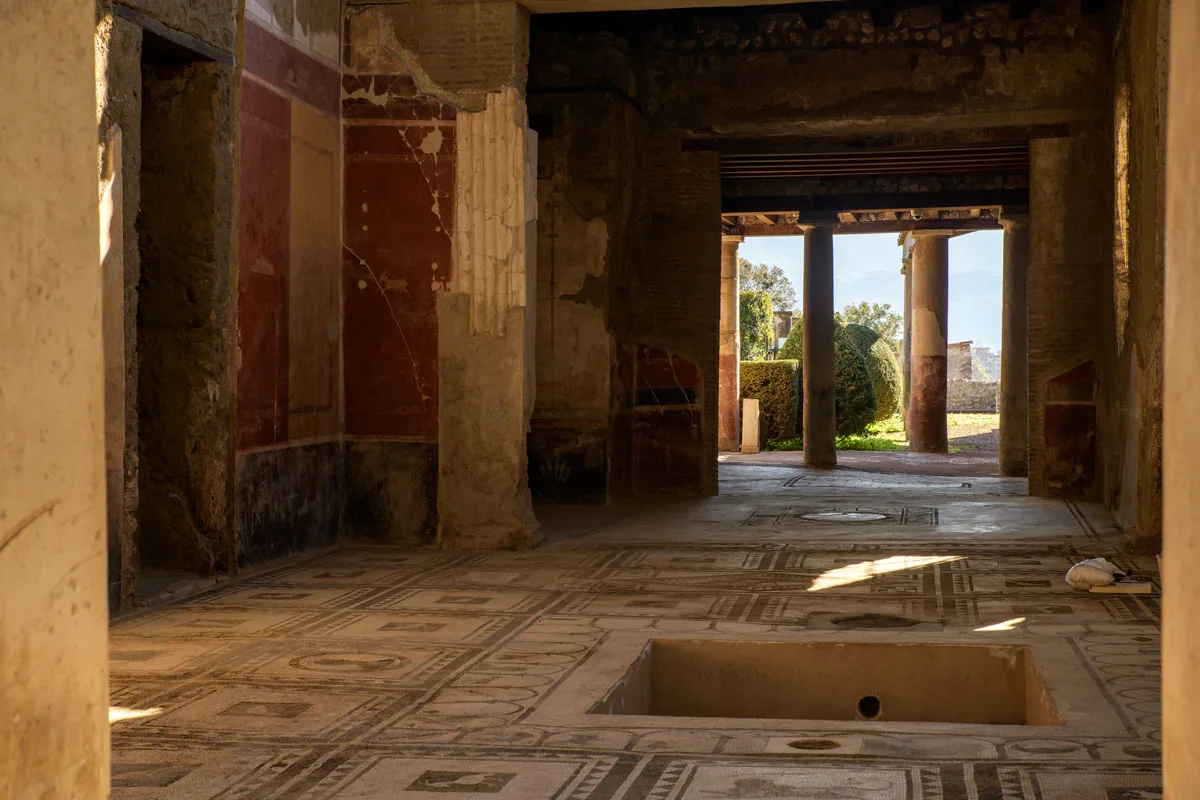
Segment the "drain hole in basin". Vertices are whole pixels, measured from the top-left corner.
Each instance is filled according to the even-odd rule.
[[[916,620],[895,616],[879,614],[862,614],[835,618],[832,623],[836,628],[857,629],[906,628],[921,624]]]
[[[837,749],[843,746],[841,743],[830,739],[802,739],[790,742],[788,746],[793,749],[805,751],[817,751]]]
[[[867,720],[873,720],[878,718],[881,712],[881,704],[880,699],[876,696],[870,695],[859,699],[857,709],[860,718]]]

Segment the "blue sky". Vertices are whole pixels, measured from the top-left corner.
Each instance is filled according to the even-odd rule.
[[[949,342],[972,340],[976,346],[985,346],[997,350],[1001,346],[1002,260],[1003,233],[999,231],[982,231],[952,238],[950,242]],[[902,252],[896,234],[834,236],[835,280],[835,305],[838,310],[848,304],[864,301],[890,304],[895,313],[903,313],[903,277],[900,273]],[[739,255],[755,263],[764,263],[781,267],[794,285],[799,305],[803,283],[803,240],[799,237],[750,237],[739,247]]]

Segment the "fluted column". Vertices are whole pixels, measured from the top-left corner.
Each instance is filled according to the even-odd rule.
[[[922,234],[915,235],[912,264],[912,314],[911,389],[908,419],[908,434],[910,449],[915,452],[944,453],[948,451],[947,416],[948,235],[942,234]]]
[[[722,236],[722,251],[719,340],[718,446],[720,451],[738,451],[740,447],[739,423],[740,413],[740,324],[738,246],[744,240],[742,236]]]
[[[1000,467],[1002,475],[1020,477],[1027,475],[1029,442],[1028,409],[1029,395],[1028,362],[1027,275],[1029,256],[1029,231],[1027,215],[1004,215],[1003,291],[1000,412]]]
[[[815,226],[806,230],[804,237],[803,322],[803,414],[804,460],[809,466],[830,467],[836,466],[836,384],[834,348],[833,226]]]

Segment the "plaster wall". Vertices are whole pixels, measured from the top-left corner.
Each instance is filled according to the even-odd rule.
[[[638,81],[647,117],[655,123],[698,136],[837,135],[878,132],[892,134],[1064,123],[1103,118],[1109,103],[1107,85],[1095,77],[1106,73],[1111,47],[1104,14],[1081,14],[1078,4],[1044,9],[1024,20],[1012,20],[1005,4],[981,4],[968,8],[960,21],[949,21],[936,7],[914,7],[897,10],[890,26],[876,26],[865,11],[829,11],[822,21],[798,11],[683,10],[640,14],[535,18],[535,25],[566,49],[611,34],[627,39],[645,60]]]
[[[1114,342],[1111,301],[1106,290],[1111,284],[1112,239],[1094,232],[1107,230],[1111,214],[1111,171],[1106,168],[1111,156],[1111,141],[1104,130],[1096,126],[1069,137],[1034,140],[1031,144],[1030,236],[1030,266],[1028,278],[1029,368],[1030,494],[1056,494],[1062,489],[1047,478],[1048,449],[1081,436],[1093,436],[1098,465],[1122,446],[1121,440],[1103,426],[1094,425],[1090,434],[1058,427],[1053,412],[1048,423],[1047,402],[1054,399],[1048,385],[1053,379],[1089,363],[1098,384],[1093,398],[1101,410],[1116,399],[1112,375]],[[1086,494],[1100,496],[1103,478],[1097,468],[1097,478],[1086,487]]]
[[[193,37],[226,53],[236,52],[239,15],[239,0],[119,0],[120,4],[143,14],[169,28]],[[282,3],[291,0],[278,0]]]
[[[1107,498],[1138,549],[1155,550],[1161,534],[1162,481],[1163,287],[1164,266],[1166,109],[1169,5],[1165,0],[1137,0],[1125,4],[1117,36],[1116,71],[1114,78],[1114,126],[1118,140],[1116,159],[1116,243],[1112,296],[1117,338],[1114,398],[1105,423],[1124,437],[1125,446],[1106,461]]]
[[[233,113],[233,77],[229,69],[212,62],[143,66],[141,209],[137,227],[141,258],[138,307],[138,547],[142,563],[208,572],[231,565],[233,554],[232,490],[234,361],[232,281],[234,154]]]
[[[131,600],[136,582],[137,555],[135,547],[137,524],[138,486],[138,407],[137,310],[140,256],[137,222],[140,205],[142,71],[141,67],[142,28],[111,14],[111,10],[100,5],[96,30],[96,92],[98,130],[102,133],[99,164],[102,192],[105,187],[105,170],[110,166],[121,174],[120,244],[120,292],[105,289],[104,314],[122,320],[120,329],[106,327],[105,346],[106,371],[118,372],[122,391],[106,401],[109,456],[107,498],[109,518],[110,552],[109,566],[110,606],[114,609]],[[120,164],[110,165],[114,138],[120,137]]]
[[[342,277],[345,325],[343,382],[346,406],[344,534],[373,541],[430,545],[436,536],[437,465],[439,418],[437,301],[451,278],[454,194],[456,108],[420,91],[412,70],[392,43],[384,44],[384,23],[372,8],[348,10],[341,94],[344,140],[344,239]]]
[[[237,518],[237,562],[257,561],[336,541],[339,531],[343,484],[341,353],[342,136],[339,95],[340,0],[304,3],[283,0],[248,4],[244,23],[240,88],[238,207]]]
[[[76,0],[0,4],[0,107],[22,111],[5,115],[0,127],[0,239],[7,249],[0,263],[0,533],[0,702],[5,723],[0,728],[0,796],[46,800],[99,800],[108,796],[109,770],[104,423],[104,367],[100,233],[97,176],[95,4]]]
[[[626,318],[619,298],[628,293],[628,266],[634,187],[627,175],[634,155],[636,112],[622,97],[610,91],[591,95],[536,95],[531,101],[531,114],[544,120],[549,135],[539,131],[538,324],[536,354],[537,393],[529,440],[532,489],[536,497],[561,501],[601,501],[629,490],[610,483],[611,443],[618,430],[611,424],[623,401],[617,364],[620,350],[618,340],[628,339]]]

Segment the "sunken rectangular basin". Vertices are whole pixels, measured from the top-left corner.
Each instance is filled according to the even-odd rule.
[[[1027,647],[1015,645],[957,645],[913,643],[770,642],[652,639],[620,681],[592,708],[590,713],[659,716],[814,720],[862,720],[1020,725],[1059,725],[1060,721]]]

